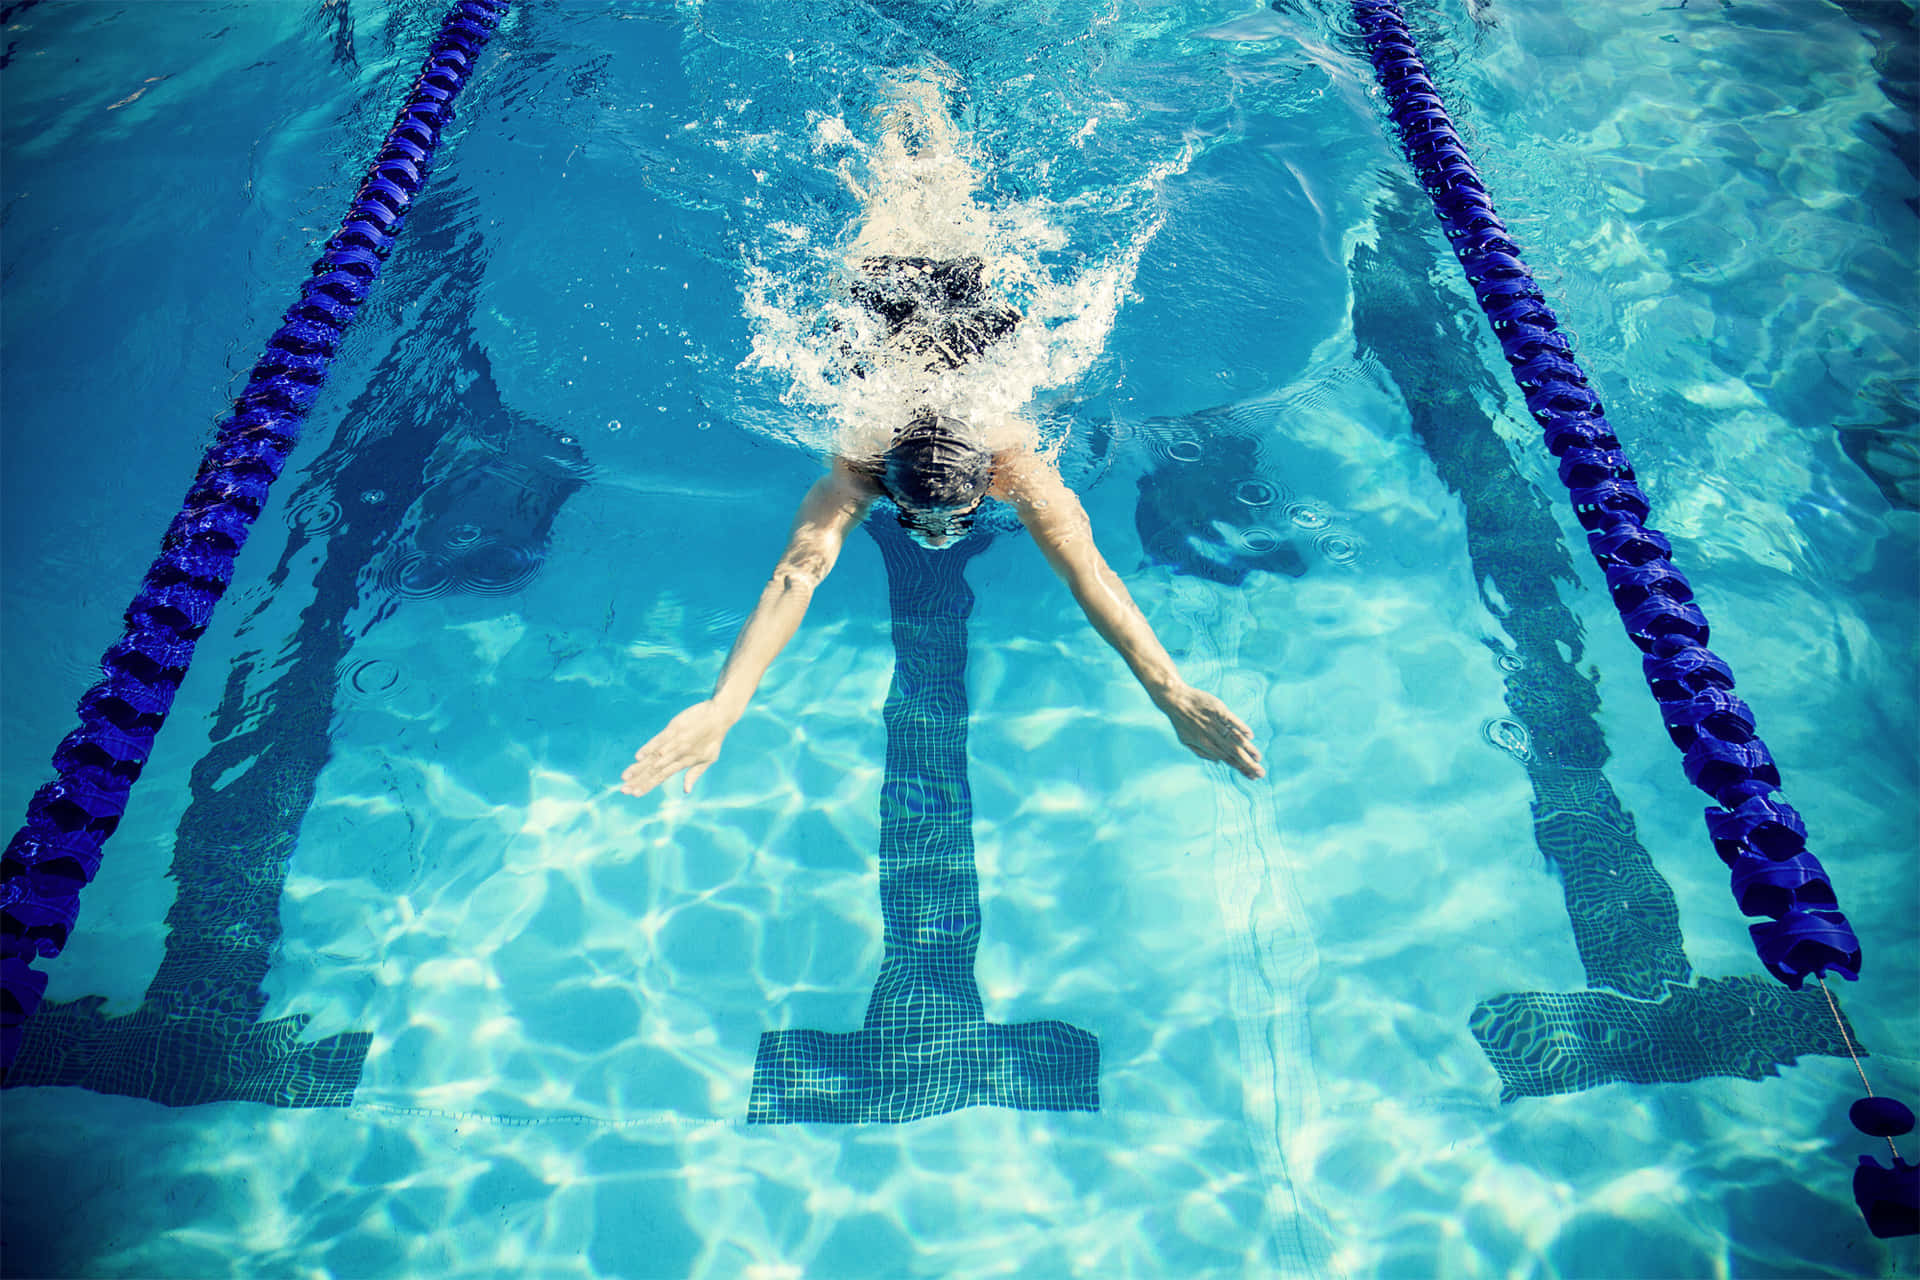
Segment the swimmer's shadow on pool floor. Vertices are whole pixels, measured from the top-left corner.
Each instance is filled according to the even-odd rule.
[[[1153,418],[1139,429],[1153,463],[1139,478],[1134,522],[1148,563],[1222,585],[1238,587],[1251,575],[1262,572],[1296,578],[1306,575],[1310,563],[1307,551],[1290,530],[1289,491],[1269,461],[1263,468],[1260,441],[1249,433],[1230,410],[1216,408],[1179,418]]]

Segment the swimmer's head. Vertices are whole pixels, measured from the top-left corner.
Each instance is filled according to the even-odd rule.
[[[880,479],[885,492],[898,506],[900,523],[919,544],[935,549],[964,536],[971,528],[973,516],[992,486],[992,453],[967,439],[965,423],[923,408],[916,412],[881,459]]]

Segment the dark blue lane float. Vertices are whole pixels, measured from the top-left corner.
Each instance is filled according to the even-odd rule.
[[[1488,405],[1500,396],[1496,375],[1481,362],[1479,322],[1437,284],[1439,255],[1425,234],[1431,209],[1415,183],[1395,182],[1372,203],[1377,236],[1351,254],[1352,328],[1359,358],[1387,376],[1406,402],[1409,434],[1458,505],[1471,577],[1502,635],[1481,637],[1497,669],[1511,717],[1487,721],[1482,731],[1489,745],[1509,754],[1528,778],[1534,846],[1559,887],[1585,982],[1542,991],[1486,991],[1468,1016],[1468,1028],[1500,1078],[1502,1102],[1581,1091],[1612,1083],[1681,1083],[1719,1075],[1758,1081],[1809,1054],[1849,1057],[1847,1029],[1816,985],[1793,991],[1759,971],[1714,978],[1697,972],[1687,950],[1676,898],[1608,776],[1612,754],[1602,723],[1602,693],[1588,672],[1586,629],[1564,596],[1580,579],[1548,493],[1523,474]]]
[[[1858,979],[1862,951],[1822,866],[1806,848],[1807,830],[1799,814],[1778,795],[1781,777],[1725,662],[1706,647],[1710,629],[1687,580],[1672,563],[1669,539],[1646,523],[1650,504],[1565,333],[1521,258],[1443,104],[1396,0],[1351,0],[1391,121],[1538,424],[1630,638],[1644,654],[1643,671],[1673,742],[1683,751],[1686,778],[1717,801],[1705,814],[1712,844],[1731,871],[1732,890],[1743,915],[1767,917],[1748,929],[1764,968],[1794,991],[1810,976]],[[1875,1236],[1920,1232],[1920,1167],[1906,1163],[1894,1147],[1892,1170],[1863,1155],[1855,1179],[1855,1196]],[[1912,1114],[1903,1104],[1869,1094],[1852,1113],[1857,1128],[1888,1141],[1914,1127]]]
[[[115,830],[215,607],[231,580],[235,560],[300,434],[342,339],[379,276],[453,113],[453,105],[509,5],[507,0],[459,0],[447,12],[397,117],[340,224],[227,415],[125,616],[125,632],[102,658],[103,677],[79,701],[80,724],[53,753],[57,777],[34,793],[23,825],[0,856],[0,1071],[15,1060],[26,1021],[42,1001],[47,979],[31,963],[62,951],[78,914],[78,893],[98,871],[103,843]]]

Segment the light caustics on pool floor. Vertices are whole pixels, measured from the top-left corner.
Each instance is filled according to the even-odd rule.
[[[873,914],[873,887],[851,863],[881,843],[876,813],[864,812],[883,779],[873,760],[881,733],[821,745],[799,731],[762,731],[802,750],[810,772],[770,776],[730,794],[700,840],[725,853],[718,872],[687,853],[688,894],[668,906],[629,883],[621,900],[613,877],[581,867],[576,840],[622,847],[646,846],[662,858],[671,822],[652,825],[647,836],[604,831],[568,770],[545,769],[550,744],[536,735],[474,774],[459,765],[399,766],[406,803],[397,806],[368,753],[353,753],[362,770],[358,777],[319,766],[311,751],[325,743],[321,732],[274,750],[265,730],[208,758],[187,843],[203,841],[208,860],[185,859],[189,879],[218,873],[218,859],[230,856],[221,827],[254,802],[277,821],[298,823],[279,800],[302,771],[328,778],[310,815],[324,808],[347,839],[366,821],[396,833],[413,825],[396,807],[462,818],[513,839],[510,877],[490,885],[476,862],[442,880],[414,924],[390,918],[374,937],[346,939],[370,985],[349,991],[321,1016],[339,1030],[355,1030],[355,1009],[366,1009],[370,991],[397,998],[380,973],[383,962],[411,971],[421,983],[420,1020],[403,1030],[385,1020],[371,1067],[381,1074],[366,1104],[402,1108],[412,1104],[439,1114],[417,1118],[420,1125],[455,1124],[454,1116],[580,1114],[620,1132],[658,1122],[657,1103],[667,1098],[678,1116],[742,1115],[748,1104],[749,1045],[765,1024],[765,1010],[789,1002],[794,1025],[848,1032],[859,1024],[865,993],[846,989],[845,972],[874,970],[885,949],[877,927],[847,924]],[[1707,978],[1686,989],[1700,994],[1666,1006],[1667,1022],[1652,1028],[1630,1016],[1643,1010],[1634,1001],[1692,976],[1693,968],[1671,912],[1672,889],[1654,868],[1620,793],[1601,771],[1609,756],[1591,686],[1579,676],[1581,616],[1558,598],[1558,587],[1576,577],[1550,521],[1540,521],[1532,505],[1537,493],[1498,451],[1498,424],[1481,420],[1424,420],[1414,411],[1420,449],[1464,508],[1472,572],[1455,583],[1466,600],[1497,597],[1506,642],[1482,651],[1435,646],[1433,653],[1480,663],[1477,688],[1494,696],[1462,699],[1462,724],[1492,723],[1487,745],[1467,734],[1462,751],[1505,751],[1519,767],[1513,775],[1520,789],[1499,792],[1524,843],[1529,809],[1537,842],[1563,874],[1539,916],[1570,928],[1588,991],[1540,980],[1542,996],[1488,997],[1473,1017],[1502,1084],[1520,1093],[1568,1093],[1611,1079],[1700,1079],[1715,1073],[1759,1077],[1802,1054],[1836,1052],[1791,1001],[1774,1022],[1749,1034],[1717,1035],[1715,993],[1737,992],[1728,1009],[1773,988],[1744,979]],[[1242,594],[1278,614],[1302,607],[1327,620],[1328,632],[1354,636],[1352,659],[1408,635],[1385,620],[1418,616],[1418,602],[1393,590],[1391,566],[1408,550],[1354,499],[1361,486],[1300,485],[1268,459],[1235,457],[1232,422],[1263,440],[1271,437],[1280,406],[1258,402],[1212,418],[1197,415],[1176,435],[1169,420],[1151,479],[1139,493],[1185,491],[1193,474],[1209,475],[1201,489],[1226,491],[1243,514],[1280,507],[1278,515],[1238,521],[1240,543],[1165,553],[1186,555],[1196,568],[1210,553],[1241,575]],[[317,502],[310,511],[341,510],[345,523],[313,513],[307,532],[338,538],[340,560],[328,573],[306,660],[274,699],[285,706],[319,705],[334,697],[361,709],[418,707],[429,699],[416,661],[401,647],[359,642],[346,654],[317,643],[330,612],[335,622],[354,615],[353,582],[370,564],[380,513],[418,509],[426,494],[371,475],[374,462],[409,465],[397,440],[368,459],[368,472],[341,474],[330,508]],[[1017,956],[1044,956],[1045,929],[1062,929],[1060,901],[1080,885],[1055,880],[1052,912],[1044,911],[1044,848],[1008,851],[1014,836],[997,832],[976,851],[995,873],[1014,855],[1036,885],[1036,903],[1024,911],[1018,949],[994,943],[995,906],[987,902],[987,949],[978,978],[988,1011],[1009,1010],[1020,1020],[1074,1008],[1076,985],[1097,969],[1070,953],[1073,945],[1111,947],[1113,936],[1064,930],[1058,977],[1039,977],[1040,964]],[[1472,361],[1409,346],[1387,320],[1406,292],[1425,287],[1430,266],[1401,243],[1355,250],[1355,335],[1399,385],[1409,405],[1447,402],[1441,392],[1473,380]],[[550,637],[495,619],[479,619],[446,640],[445,652],[456,661],[509,653],[524,681],[554,670],[595,691],[615,687],[612,673],[560,637],[554,655],[544,655]],[[783,906],[779,894],[755,894],[746,883],[773,869],[753,847],[769,828],[796,824],[809,831],[807,848],[825,848],[831,835],[850,862],[832,880]],[[303,851],[289,886],[289,913],[310,924],[323,913],[350,936],[356,912],[329,898],[344,891],[370,910],[387,889],[376,892],[346,864],[344,840],[337,879],[311,876],[330,854]],[[850,661],[834,686],[845,691],[843,707],[819,709],[852,720],[875,717],[886,664],[877,622],[856,637],[866,656],[856,661],[836,658],[829,643],[805,652],[804,662]],[[524,988],[486,995],[495,962],[553,972],[566,962],[565,947],[523,938],[536,906],[543,911],[536,935],[566,938],[570,919],[590,920],[595,954],[543,994]],[[1346,984],[1338,1003],[1370,1024],[1358,1040],[1384,1042],[1414,1026],[1442,1041],[1461,1038],[1459,1022],[1429,1027],[1431,1001],[1370,999]],[[712,1178],[692,1201],[718,1209],[739,1203],[717,1188],[740,1175],[742,1159],[722,1149],[740,1141],[738,1128],[723,1124],[677,1144],[691,1179]],[[776,919],[816,914],[823,894],[843,920],[832,927],[842,965],[797,969],[773,958],[785,948]],[[1631,1046],[1616,1052],[1598,1041],[1565,1054],[1539,1052],[1529,1038],[1531,1015],[1560,1016],[1571,1006],[1602,1011],[1612,1043]],[[762,1146],[744,1163],[781,1185],[832,1184],[835,1143],[794,1129],[788,1140],[808,1153],[788,1167]],[[1482,1108],[1467,1125],[1448,1115],[1403,1117],[1408,1144],[1385,1157],[1398,1178],[1417,1179],[1418,1148],[1468,1134],[1489,1115]],[[641,1100],[612,1059],[635,1026],[650,1048],[683,1064],[677,1076],[661,1069],[659,1096]],[[530,1220],[544,1217],[533,1188],[543,1177],[582,1172],[591,1161],[533,1141],[527,1161],[528,1186],[508,1197]],[[1156,1076],[1144,1057],[1122,1057],[1109,1087],[1128,1100],[1151,1095],[1144,1078],[1166,1086],[1172,1112],[1194,1102],[1195,1084],[1180,1094],[1167,1071]],[[694,982],[722,988],[742,953],[763,957],[724,1020],[672,987]],[[1217,582],[1195,576],[1173,580],[1165,597],[1193,618],[1202,637],[1227,624],[1211,604]],[[1052,1173],[1041,1162],[1015,1157],[1029,1178],[1010,1178],[1009,1202],[1020,1196],[1052,1213],[1088,1203],[1046,1185]],[[1511,1205],[1532,1204],[1543,1222],[1565,1222],[1580,1212],[1566,1201],[1567,1190],[1543,1179],[1491,1213],[1520,1228]],[[984,810],[1003,820],[1027,778],[1008,776],[991,747],[989,760],[976,763],[974,785],[997,793]],[[674,982],[634,991],[617,974],[653,948],[673,957]],[[1033,789],[1024,822],[1037,825],[1047,805],[1082,805],[1099,790],[1092,781],[1078,787],[1060,783]],[[1315,892],[1337,897],[1348,884],[1329,849],[1288,850],[1313,870]],[[471,593],[409,590],[426,580],[403,573],[386,581],[407,608],[462,603]],[[1488,1060],[1469,1054],[1467,1061],[1443,1054],[1461,1106],[1478,1097],[1471,1081],[1487,1077]],[[1500,900],[1508,890],[1495,870],[1463,868],[1456,882],[1461,897]],[[1422,956],[1418,912],[1378,934],[1380,951]],[[1362,713],[1363,733],[1344,735],[1339,754],[1391,753],[1391,728],[1372,725]],[[232,766],[259,753],[269,768],[223,801],[213,783]],[[1009,1149],[1025,1149],[1049,1132],[1017,1117],[987,1119]],[[807,825],[797,796],[817,794],[824,779],[834,788],[833,817]],[[557,1013],[561,993],[590,1007],[605,1030],[593,1035]],[[973,655],[982,671],[1019,670],[1030,662],[996,644]],[[1316,556],[1316,538],[1329,530],[1349,530],[1358,555]],[[435,726],[461,725],[467,737],[499,731],[484,718],[435,710]],[[1022,714],[1019,732],[1036,741],[1060,742],[1054,718]],[[1381,196],[1379,217],[1412,228],[1413,211],[1397,192]],[[493,798],[502,777],[532,778],[525,807]],[[1099,1019],[1070,1014],[1108,1040],[1132,1025],[1111,1009]],[[685,651],[673,660],[676,679],[714,640],[689,628]],[[421,868],[396,857],[380,874],[400,895]],[[908,1159],[879,1182],[905,1194],[916,1176],[934,1177]],[[1182,1032],[1206,1027],[1210,1014],[1192,1010],[1190,1024],[1169,1015],[1156,1031],[1177,1042]],[[499,1075],[458,1061],[462,1043],[485,1043],[484,1060],[498,1061]],[[1345,686],[1363,687],[1365,672],[1343,666],[1322,695],[1332,701]],[[1151,1239],[1137,1236],[1109,1247],[1108,1256],[1152,1257]],[[455,504],[450,486],[439,493],[451,508],[488,510],[500,495],[488,492]],[[1107,1101],[1114,1123],[1147,1134],[1132,1106]],[[1333,747],[1315,742],[1296,749],[1324,753],[1322,779],[1341,772]],[[405,1080],[410,1067],[446,1086],[409,1095]],[[643,925],[638,939],[620,934],[621,909],[630,902]],[[1475,534],[1508,526],[1527,528],[1527,541],[1503,542]],[[1436,747],[1434,759],[1417,762],[1413,774],[1445,773],[1446,750]],[[746,1234],[776,1240],[784,1228],[770,1215]],[[1689,1158],[1655,1136],[1644,1149],[1684,1163]],[[575,499],[558,481],[546,498],[551,511]],[[797,857],[776,864],[789,887],[802,875]],[[1018,1238],[1041,1252],[1053,1247],[1036,1226]],[[538,1067],[527,1063],[542,1045],[569,1046]],[[442,985],[475,1000],[440,1002],[426,993]],[[847,1212],[877,1211],[875,1198],[835,1202]],[[445,847],[479,856],[481,850],[442,830]],[[1070,848],[1076,840],[1071,825],[1056,819],[1057,845]],[[322,967],[335,947],[323,943],[309,949],[310,963]],[[392,843],[420,857],[423,837],[411,834]],[[451,546],[471,521],[450,518],[445,530]],[[263,1234],[300,1229],[269,1214]],[[1448,811],[1443,805],[1408,821],[1432,825]],[[1107,1157],[1091,1139],[1082,1155],[1091,1164]],[[1249,639],[1242,661],[1271,656]],[[1341,1220],[1342,1234],[1362,1238],[1366,1228]],[[789,722],[801,720],[802,703],[783,704]],[[1062,694],[1061,705],[1087,701],[1081,689]],[[702,930],[739,944],[695,941]],[[1153,725],[1148,721],[1129,727],[1144,742]],[[1235,1168],[1233,1157],[1221,1152],[1216,1173]],[[1148,520],[1174,528],[1164,506]],[[385,372],[395,388],[406,385],[398,367]],[[475,1022],[463,1016],[474,1007],[493,1011]],[[1175,528],[1176,538],[1201,538],[1200,530]],[[610,1223],[616,1214],[610,1199],[599,1204]],[[1334,569],[1368,576],[1344,583]],[[1279,558],[1282,545],[1296,548],[1297,559]],[[793,1247],[825,1247],[808,1235]],[[1483,963],[1511,973],[1490,952]],[[742,1042],[740,1025],[759,1018]],[[1291,651],[1303,669],[1313,656]],[[545,891],[524,893],[535,876]],[[1316,1170],[1336,1183],[1337,1167]],[[1192,931],[1198,922],[1190,917],[1175,926]],[[1246,1200],[1228,1197],[1240,1217]],[[947,1186],[958,1203],[970,1193]],[[1380,838],[1355,829],[1360,843]],[[834,986],[830,996],[803,989]],[[1188,794],[1168,782],[1167,795]],[[1614,747],[1638,761],[1636,749]],[[275,997],[298,1003],[298,992]],[[1433,387],[1431,400],[1413,391]],[[1091,1243],[1067,1232],[1079,1248]],[[1242,1187],[1232,1195],[1258,1199]],[[670,650],[670,640],[647,641]],[[359,788],[364,797],[337,794]]]

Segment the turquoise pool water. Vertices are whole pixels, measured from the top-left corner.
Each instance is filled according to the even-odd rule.
[[[163,1034],[90,1051],[96,1088],[21,1086],[3,1094],[6,1272],[57,1276],[1882,1276],[1920,1271],[1912,1242],[1873,1241],[1851,1204],[1853,1064],[1831,1052],[1831,1020],[1762,977],[1674,752],[1543,454],[1397,153],[1336,5],[519,4],[462,100],[459,125],[259,527],[49,985],[49,1002],[122,1029],[161,1009]],[[1879,1091],[1920,1097],[1916,754],[1915,216],[1912,9],[1898,4],[1694,4],[1639,10],[1569,3],[1416,5],[1416,26],[1501,208],[1572,330],[1867,951],[1862,981],[1835,987]],[[895,644],[887,565],[861,533],[695,795],[617,796],[617,771],[655,727],[708,688],[833,434],[865,405],[843,365],[833,274],[900,84],[931,78],[965,139],[985,235],[1035,324],[995,371],[1083,495],[1101,545],[1193,683],[1220,693],[1253,724],[1270,776],[1248,784],[1189,758],[1023,537],[1005,533],[967,563],[965,729],[982,931],[973,972],[990,1023],[1062,1022],[1099,1038],[1098,1110],[966,1108],[899,1123],[747,1125],[763,1033],[860,1028],[885,952],[877,878]],[[221,412],[351,194],[440,14],[440,4],[2,6],[3,809],[21,814]],[[359,1045],[336,1108],[243,1101],[300,1045]]]

